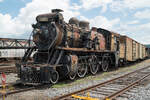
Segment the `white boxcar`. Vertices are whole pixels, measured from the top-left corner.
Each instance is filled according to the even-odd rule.
[[[24,49],[0,49],[0,58],[19,58],[24,56],[26,50]]]

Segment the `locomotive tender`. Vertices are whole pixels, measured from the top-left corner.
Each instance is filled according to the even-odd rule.
[[[18,76],[22,82],[27,83],[53,83],[53,84],[57,83],[60,78],[68,77],[69,79],[74,80],[76,76],[80,77],[81,78],[85,76],[88,72],[91,72],[91,74],[96,74],[101,68],[103,71],[107,71],[109,67],[113,67],[117,69],[119,62],[126,60],[122,58],[120,61],[120,46],[122,46],[124,42],[122,42],[122,45],[120,43],[120,39],[121,35],[101,28],[92,27],[94,28],[90,29],[89,27],[89,23],[85,21],[80,21],[74,17],[69,20],[69,24],[65,22],[63,16],[60,12],[62,12],[62,10],[58,9],[54,9],[53,8],[52,13],[39,15],[36,18],[37,23],[32,25],[33,29],[32,36],[33,36],[33,40],[36,46],[36,47],[29,48],[23,57],[21,62],[16,64],[16,66],[18,70]],[[35,52],[33,58],[33,62],[29,61],[28,60],[32,52]]]

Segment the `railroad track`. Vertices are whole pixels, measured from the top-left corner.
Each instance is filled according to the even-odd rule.
[[[0,97],[4,96],[3,95],[7,96],[13,94],[27,91],[32,90],[37,88],[33,86],[25,86],[21,84],[15,83],[17,84],[10,84],[6,85],[6,89],[4,91],[1,86],[0,89],[1,87],[0,93]]]
[[[87,88],[67,94],[53,98],[50,99],[53,100],[108,100],[117,99],[121,100],[123,98],[128,98],[130,93],[136,93],[136,88],[142,85],[146,85],[146,84],[150,83],[150,66],[143,68],[135,71],[113,79],[107,81],[93,86],[91,86]]]
[[[0,98],[3,97],[4,94],[6,96],[18,93],[32,90],[36,89],[40,89],[45,88],[51,86],[49,85],[36,85],[38,86],[34,85],[36,86],[30,85],[24,85],[19,82],[17,83],[10,83],[6,84],[6,87],[5,92],[2,88],[2,86],[0,86]]]
[[[6,87],[13,86],[20,83],[12,82],[11,82],[9,83],[5,83],[5,85]],[[0,83],[0,89],[4,88],[3,87],[2,83],[1,85]]]

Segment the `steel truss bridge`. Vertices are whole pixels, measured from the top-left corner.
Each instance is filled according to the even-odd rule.
[[[34,46],[34,44],[32,40],[23,39],[19,39],[5,38],[0,38],[0,49],[27,49]]]

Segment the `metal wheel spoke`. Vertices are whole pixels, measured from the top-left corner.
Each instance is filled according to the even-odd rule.
[[[89,63],[90,67],[90,71],[93,75],[97,73],[99,68],[97,64],[97,60],[96,56],[92,56],[90,60],[90,65]]]
[[[102,60],[102,69],[103,71],[107,71],[109,66],[109,58],[106,56],[104,56]]]
[[[82,60],[80,65],[79,63],[79,67],[77,73],[78,77],[80,77],[81,78],[85,76],[87,72],[87,67],[85,59],[83,62]]]

